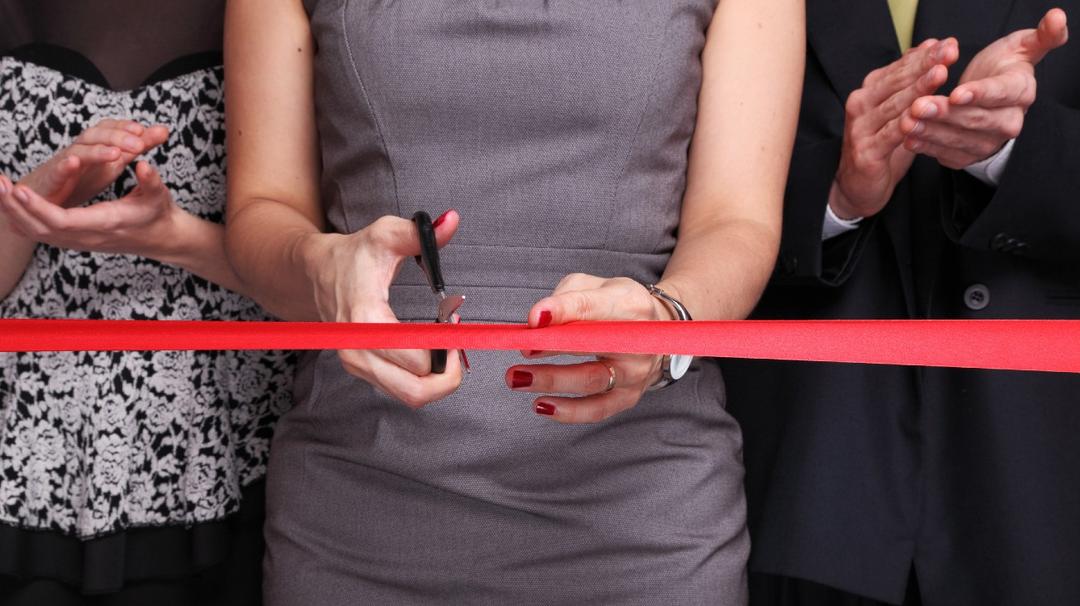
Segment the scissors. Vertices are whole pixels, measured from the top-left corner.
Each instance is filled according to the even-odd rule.
[[[430,217],[425,211],[418,211],[413,216],[413,220],[417,227],[419,234],[421,254],[414,258],[424,272],[436,299],[436,323],[459,323],[461,319],[457,311],[466,299],[464,295],[448,295],[445,289],[434,228]],[[447,360],[447,350],[431,350],[431,372],[437,374],[444,373]],[[470,366],[464,350],[458,350],[462,366],[465,372],[470,372]]]

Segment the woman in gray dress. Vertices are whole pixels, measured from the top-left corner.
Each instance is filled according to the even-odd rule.
[[[432,295],[423,273],[406,258],[420,253],[413,212],[452,207],[434,223],[448,286],[469,295],[462,313],[471,321],[528,322],[533,328],[579,320],[674,320],[675,310],[640,284],[655,282],[699,319],[742,318],[750,311],[768,276],[777,250],[783,185],[796,121],[804,45],[801,1],[794,0],[573,0],[232,0],[228,10],[226,44],[230,170],[228,254],[248,288],[267,308],[288,319],[360,322],[426,321],[435,316]],[[546,360],[565,364],[528,364],[516,353],[471,351],[472,373],[465,378],[452,351],[444,373],[430,373],[430,356],[422,351],[325,351],[307,358],[298,376],[297,406],[283,418],[274,440],[268,491],[266,595],[270,604],[453,603],[744,603],[747,554],[739,429],[724,410],[723,383],[715,366],[702,363],[664,390],[645,391],[662,378],[661,356],[607,356]]]

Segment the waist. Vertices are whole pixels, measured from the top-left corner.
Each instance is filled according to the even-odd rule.
[[[464,320],[472,322],[524,322],[527,312],[536,301],[550,294],[564,276],[571,273],[584,273],[605,277],[624,276],[647,282],[658,280],[670,258],[668,253],[639,253],[597,249],[537,248],[450,244],[440,252],[447,293],[465,295],[466,301],[459,312]],[[432,321],[435,316],[434,296],[423,273],[415,263],[407,262],[390,290],[391,307],[401,321]]]

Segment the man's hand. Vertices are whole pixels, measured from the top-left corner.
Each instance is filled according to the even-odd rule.
[[[975,56],[961,77],[960,83],[949,97],[929,96],[918,99],[902,122],[901,128],[907,136],[903,146],[908,150],[937,158],[943,166],[953,169],[961,169],[988,158],[999,151],[1006,143],[1020,135],[1026,112],[1036,99],[1035,66],[1051,51],[1065,44],[1068,38],[1066,13],[1060,9],[1051,9],[1041,20],[1037,28],[1017,31],[992,43]]]
[[[829,205],[837,216],[848,219],[876,214],[886,205],[896,185],[910,167],[914,154],[902,148],[905,134],[899,126],[915,99],[933,93],[947,81],[949,67],[959,58],[957,41],[951,38],[943,41],[930,39],[910,50],[898,61],[870,73],[863,82],[863,87],[853,92],[846,102],[845,131],[840,163],[829,198]]]

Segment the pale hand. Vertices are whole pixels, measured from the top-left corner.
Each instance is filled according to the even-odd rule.
[[[593,423],[601,421],[635,406],[647,388],[657,382],[661,375],[661,356],[596,353],[570,355],[594,357],[593,361],[567,365],[538,364],[513,366],[507,370],[505,379],[509,387],[518,391],[545,394],[534,401],[534,411],[562,423]],[[673,313],[639,283],[629,278],[605,278],[584,274],[571,274],[563,279],[551,295],[535,303],[528,315],[528,326],[538,328],[578,321],[674,320]],[[527,358],[534,359],[566,354],[559,352],[522,352]],[[574,394],[579,397],[556,396],[550,394]]]
[[[157,171],[145,162],[139,162],[135,170],[137,185],[132,192],[120,199],[102,202],[86,207],[64,208],[51,203],[34,190],[21,183],[13,185],[0,176],[0,189],[8,192],[0,197],[0,209],[13,229],[29,239],[61,248],[83,251],[132,254],[156,258],[167,254],[167,247],[176,243],[178,214],[185,212],[176,206],[170,192],[163,184]]]
[[[314,297],[322,322],[394,323],[399,322],[389,304],[389,289],[402,263],[420,254],[419,235],[413,222],[399,217],[384,216],[358,232],[351,234],[311,234],[302,240],[300,247],[307,273],[314,287]],[[455,391],[461,382],[463,373],[458,354],[449,351],[445,372],[438,374],[431,373],[429,352],[418,350],[340,350],[337,355],[347,372],[368,382],[411,408],[419,408],[447,396]],[[456,212],[449,211],[435,221],[436,240],[440,248],[448,243],[456,231],[460,220]]]
[[[1021,133],[1027,111],[1036,99],[1037,85],[1034,68],[1050,51],[1065,44],[1068,38],[1066,14],[1060,9],[1051,9],[1041,20],[1036,29],[1027,29],[1014,32],[992,43],[975,56],[963,74],[957,87],[949,96],[926,96],[915,101],[901,126],[906,136],[904,147],[908,150],[936,158],[942,166],[952,169],[961,169],[988,158]]]
[[[58,152],[22,179],[20,183],[34,190],[44,199],[57,206],[70,207],[79,206],[92,198],[114,182],[135,158],[166,141],[170,132],[163,126],[146,127],[134,121],[106,119],[101,121],[85,131],[69,146]]]

